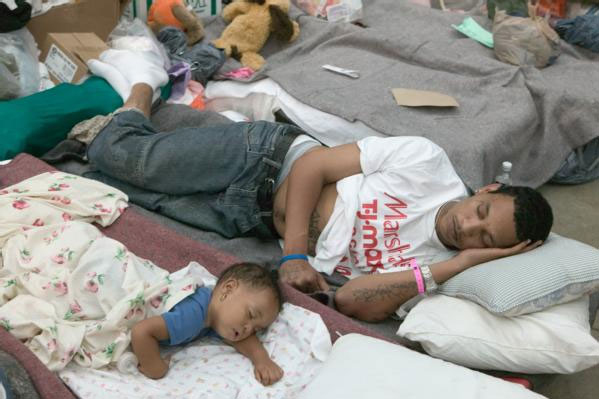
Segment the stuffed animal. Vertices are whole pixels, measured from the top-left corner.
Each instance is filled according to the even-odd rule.
[[[229,24],[222,33],[221,37],[212,42],[215,46],[224,50],[227,55],[236,58],[245,66],[257,71],[265,64],[264,58],[258,53],[262,48],[271,34],[282,41],[291,42],[299,36],[299,25],[290,19],[288,15],[290,0],[236,0],[224,7],[222,16]]]
[[[191,45],[201,40],[204,36],[204,29],[198,17],[186,7],[185,0],[154,0],[148,12],[148,24],[156,35],[160,29],[166,26],[174,26],[186,32],[188,45]]]

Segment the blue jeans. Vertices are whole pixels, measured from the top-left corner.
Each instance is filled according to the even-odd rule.
[[[125,111],[116,115],[89,146],[87,154],[91,164],[103,175],[99,179],[126,192],[132,202],[146,208],[207,231],[214,231],[228,238],[250,235],[265,237],[275,236],[264,220],[272,217],[272,209],[264,209],[258,202],[258,193],[267,178],[269,169],[280,163],[271,159],[276,145],[283,136],[302,131],[290,125],[269,122],[235,123],[198,127],[184,127],[168,132],[158,132],[146,117],[135,111]]]

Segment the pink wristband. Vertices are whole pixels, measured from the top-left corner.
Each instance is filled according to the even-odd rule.
[[[415,259],[412,259],[410,262],[411,267],[412,267],[417,285],[419,295],[425,293],[425,287],[423,278],[421,270]]]

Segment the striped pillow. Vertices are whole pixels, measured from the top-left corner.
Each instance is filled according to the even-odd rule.
[[[512,316],[536,312],[551,306],[571,301],[591,292],[599,289],[599,250],[586,244],[551,233],[547,240],[541,247],[526,253],[496,260],[475,266],[453,277],[440,287],[439,292],[445,295],[468,299],[482,306],[493,313],[505,316]]]

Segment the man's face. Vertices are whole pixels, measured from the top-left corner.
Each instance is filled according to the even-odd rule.
[[[507,195],[488,193],[488,190],[483,189],[473,196],[456,203],[451,203],[439,214],[436,226],[437,234],[444,245],[461,250],[472,248],[504,248],[513,246],[518,243],[514,218],[514,198]]]
[[[240,341],[254,333],[267,327],[275,320],[279,312],[278,302],[273,292],[266,288],[260,289],[254,288],[236,280],[231,279],[220,286],[218,292],[215,290],[213,297],[216,301],[213,329],[223,338],[230,341]]]

